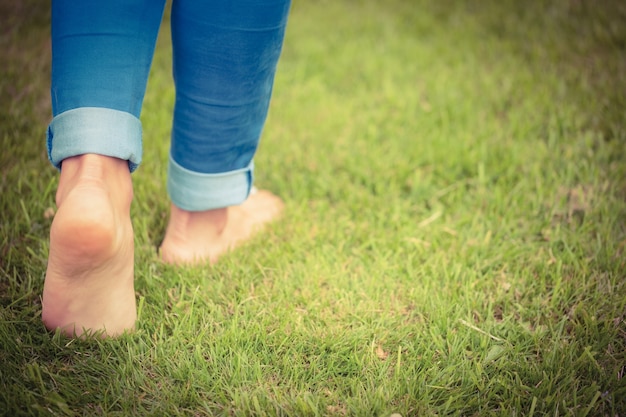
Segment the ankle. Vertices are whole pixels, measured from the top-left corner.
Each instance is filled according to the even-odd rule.
[[[228,221],[228,207],[203,211],[188,211],[180,208],[173,204],[171,204],[171,209],[170,226],[171,226],[180,231],[186,231],[200,227],[214,231],[216,235],[221,234],[226,226]]]
[[[77,187],[93,187],[105,189],[110,187],[116,198],[129,205],[132,200],[133,196],[132,184],[127,161],[112,157],[95,154],[86,154],[68,158],[63,161],[61,171],[56,197],[57,206],[60,206],[70,192]]]

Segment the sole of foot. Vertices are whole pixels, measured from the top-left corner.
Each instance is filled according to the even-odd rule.
[[[59,329],[67,336],[78,337],[92,333],[104,336],[116,336],[133,329],[136,318],[136,306],[134,288],[134,246],[132,225],[130,219],[130,206],[132,199],[132,187],[127,162],[118,159],[96,155],[83,155],[64,160],[57,195],[57,212],[52,223],[50,237],[50,250],[42,300],[42,319],[46,327],[52,331]]]

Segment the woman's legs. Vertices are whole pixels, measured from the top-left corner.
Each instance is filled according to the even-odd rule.
[[[249,197],[253,178],[253,159],[267,114],[277,62],[281,52],[290,0],[241,0],[230,2],[204,2],[185,0],[174,0],[172,12],[172,36],[174,51],[174,75],[176,86],[176,98],[168,180],[168,190],[173,203],[170,221],[160,252],[164,260],[174,263],[208,260],[215,261],[219,255],[241,240],[245,240],[255,229],[276,217],[282,209],[282,201],[268,192],[259,192]]]
[[[61,328],[67,335],[80,335],[85,331],[105,331],[107,335],[116,335],[133,328],[136,314],[133,280],[133,233],[129,215],[132,192],[130,174],[141,160],[141,126],[138,119],[164,3],[153,0],[122,0],[77,2],[54,0],[52,29],[53,49],[52,101],[54,118],[48,130],[48,149],[51,162],[62,170],[57,195],[57,212],[51,228],[50,253],[44,288],[42,318],[48,329]],[[175,0],[173,14],[177,99],[168,188],[173,202],[171,219],[161,251],[164,260],[174,263],[202,260],[211,260],[251,234],[257,227],[277,217],[283,203],[269,192],[259,192],[248,198],[252,182],[252,159],[267,112],[275,68],[280,53],[289,3],[285,0],[246,0],[234,6],[227,2],[215,2],[219,8],[204,5],[199,1]]]
[[[50,161],[62,171],[56,197],[58,209],[51,228],[50,252],[43,294],[42,319],[49,329],[61,328],[67,335],[81,335],[85,330],[94,331],[102,330],[111,336],[133,328],[136,314],[133,280],[133,234],[130,218],[132,191],[130,171],[136,167],[141,157],[141,125],[138,119],[164,4],[153,0],[81,1],[54,0],[52,14],[53,67],[51,92],[54,118],[48,130],[48,145]]]

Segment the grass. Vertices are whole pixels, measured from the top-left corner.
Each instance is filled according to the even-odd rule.
[[[258,185],[279,193],[288,204],[284,220],[213,267],[173,268],[159,263],[155,249],[164,233],[168,204],[164,184],[173,97],[167,24],[160,37],[144,106],[144,164],[134,175],[133,219],[136,236],[136,288],[139,311],[138,331],[116,340],[71,340],[45,331],[40,320],[40,300],[57,175],[45,159],[44,132],[50,115],[48,96],[49,57],[47,5],[33,1],[1,6],[3,55],[0,110],[0,415],[361,415],[365,416],[492,415],[626,416],[626,214],[626,9],[620,1],[428,1],[320,0],[294,3],[271,110],[256,161]]]

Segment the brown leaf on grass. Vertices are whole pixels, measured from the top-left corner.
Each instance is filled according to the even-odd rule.
[[[574,187],[561,187],[558,192],[558,196],[565,201],[565,206],[558,211],[555,216],[556,220],[564,220],[568,223],[571,223],[575,221],[581,222],[587,213],[592,209],[593,203],[593,198],[596,190],[590,185],[578,185]]]
[[[343,406],[339,405],[333,406],[334,405],[330,405],[325,409],[332,415],[340,415],[345,416],[347,413],[347,409]]]
[[[588,211],[591,207],[591,201],[593,194],[593,190],[591,186],[579,186],[568,190],[567,194],[568,210],[571,216],[572,214],[581,213],[583,214]]]
[[[389,353],[384,350],[379,344],[376,349],[376,353],[377,357],[381,360],[385,360],[389,355]]]

